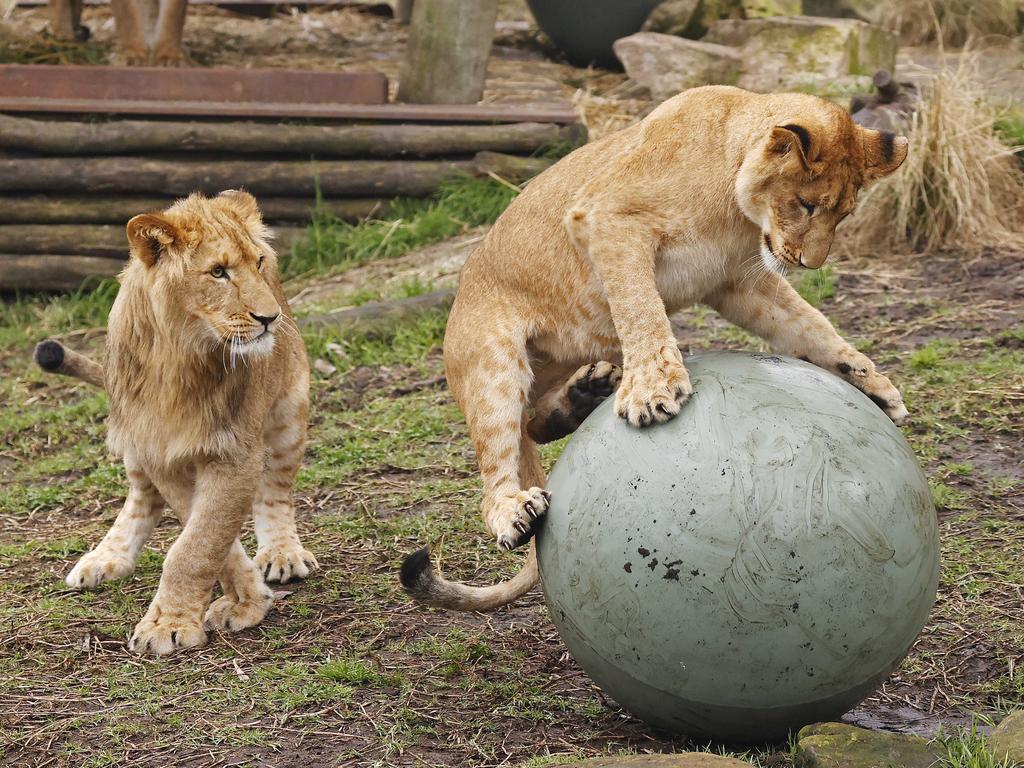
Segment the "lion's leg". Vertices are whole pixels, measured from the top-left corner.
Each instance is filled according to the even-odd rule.
[[[59,39],[66,40],[74,39],[77,24],[74,15],[74,0],[49,0],[49,31],[51,35]]]
[[[210,628],[222,631],[237,631],[259,624],[272,606],[273,594],[264,582],[262,573],[248,556],[239,540],[235,539],[231,546],[219,578],[224,595],[212,603],[205,614],[205,624]]]
[[[512,549],[526,543],[532,535],[534,522],[547,511],[548,495],[540,486],[523,486],[520,470],[524,413],[532,381],[524,327],[512,327],[513,319],[498,332],[488,333],[468,318],[462,320],[456,311],[450,320],[445,342],[445,358],[449,384],[465,415],[475,449],[484,487],[481,510],[484,522],[502,549]]]
[[[599,207],[586,209],[578,207],[571,210],[567,219],[567,229],[577,248],[591,259],[604,288],[612,318],[622,349],[622,378],[615,399],[616,412],[636,427],[665,421],[676,415],[692,393],[692,388],[655,280],[656,235],[642,218]]]
[[[903,421],[907,415],[900,393],[886,377],[876,371],[872,361],[839,336],[827,318],[803,299],[781,275],[770,274],[710,297],[708,303],[727,319],[758,335],[782,353],[802,358],[843,378],[865,393],[896,423]]]
[[[243,523],[251,512],[255,490],[262,470],[263,445],[244,447],[245,462],[210,462],[197,469],[190,505],[185,491],[178,491],[184,484],[181,478],[149,472],[184,523],[184,529],[167,554],[157,592],[146,614],[136,627],[129,642],[129,649],[141,653],[168,654],[180,649],[204,645],[206,638],[203,621],[214,583],[226,568],[237,566],[239,557],[244,557],[238,538]],[[227,590],[234,590],[237,595],[253,596],[249,590],[240,590],[231,580]],[[265,609],[269,609],[272,598],[268,589],[264,594]],[[250,563],[248,568],[258,575],[254,565]],[[228,562],[229,551],[234,559]]]
[[[303,376],[289,395],[281,398],[269,414],[263,435],[270,451],[253,511],[253,516],[258,547],[254,562],[268,581],[286,582],[294,578],[304,578],[318,566],[315,556],[303,547],[297,532],[291,492],[304,452],[306,441],[308,402],[308,376]]]
[[[536,402],[534,415],[527,424],[528,435],[534,441],[542,444],[554,441],[574,432],[598,405],[615,392],[621,377],[621,369],[615,364],[605,361],[582,366],[563,382],[544,393]]]
[[[110,529],[98,545],[78,561],[65,580],[69,587],[80,589],[93,587],[103,581],[117,579],[130,575],[134,570],[141,549],[160,519],[166,505],[164,500],[142,468],[127,456],[124,461],[128,477],[129,489],[124,505]]]
[[[111,0],[111,8],[115,19],[118,42],[117,49],[118,56],[126,65],[143,65],[148,63],[149,54],[141,16],[138,8],[133,0]]]
[[[155,39],[153,45],[153,63],[159,66],[179,66],[186,62],[182,46],[182,39],[187,10],[187,0],[161,0],[159,8]]]

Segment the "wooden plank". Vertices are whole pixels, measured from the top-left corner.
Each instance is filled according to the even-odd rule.
[[[126,93],[146,94],[148,102],[163,103],[183,101],[191,102],[305,104],[384,104],[387,100],[387,78],[381,73],[350,73],[276,69],[200,68],[173,69],[156,67],[63,66],[0,64],[0,97],[16,99],[60,100],[69,99],[103,102],[120,101]]]
[[[263,102],[224,102],[131,100],[127,99],[43,98],[0,95],[0,112],[149,115],[156,116],[203,116],[254,119],[302,118],[329,121],[337,120],[354,121],[449,123],[494,123],[543,122],[564,124],[578,123],[579,119],[573,107],[567,101],[482,103],[474,105],[369,104],[330,104]]]
[[[174,203],[175,197],[92,195],[30,195],[16,194],[0,196],[0,224],[116,224],[122,226],[136,214],[162,210]],[[264,219],[269,222],[309,222],[318,207],[314,197],[283,197],[261,196],[258,201]],[[323,198],[319,210],[346,221],[356,221],[371,216],[382,217],[388,213],[388,201],[381,198]]]
[[[39,120],[0,114],[0,148],[10,148],[51,155],[119,155],[160,152],[211,152],[237,154],[291,154],[342,157],[446,156],[471,155],[482,150],[528,154],[546,145],[561,143],[583,144],[585,130],[579,125],[561,126],[551,123],[423,125],[414,124],[376,125],[304,125],[243,122],[116,120],[82,122],[66,120]]]

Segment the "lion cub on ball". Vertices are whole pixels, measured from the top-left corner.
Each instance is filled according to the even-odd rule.
[[[76,589],[130,574],[143,545],[169,504],[185,527],[165,558],[160,584],[148,611],[133,631],[129,648],[161,655],[206,643],[206,627],[234,632],[260,623],[274,600],[263,579],[285,581],[306,576],[318,563],[298,540],[290,493],[305,448],[309,381],[308,360],[278,279],[276,258],[254,197],[242,191],[228,191],[210,199],[194,193],[162,213],[137,215],[126,226],[132,256],[119,278],[121,285],[109,317],[104,367],[51,341],[41,343],[35,358],[44,369],[73,375],[105,387],[109,395],[108,446],[124,460],[130,488],[125,504],[104,540],[78,562],[65,580]],[[255,563],[247,556],[238,537],[244,520],[252,513],[259,547]],[[219,578],[224,594],[210,605],[211,591]]]
[[[907,155],[907,139],[854,125],[847,111],[824,99],[804,94],[755,94],[731,87],[712,86],[689,90],[663,103],[640,123],[579,148],[532,181],[504,213],[465,264],[443,344],[448,383],[467,420],[483,480],[482,518],[501,548],[511,549],[527,542],[549,503],[536,446],[573,432],[600,401],[614,392],[616,413],[639,428],[674,417],[693,391],[669,321],[669,314],[699,301],[769,342],[776,350],[811,362],[844,378],[873,399],[896,422],[907,415],[899,392],[871,361],[841,338],[821,313],[802,299],[783,276],[787,268],[817,269],[826,261],[838,223],[853,211],[859,189],[897,169]],[[438,606],[470,610],[490,609],[510,602],[538,582],[535,551],[515,579],[482,589],[447,581],[433,572],[426,549],[408,557],[402,568],[402,584],[417,600]]]

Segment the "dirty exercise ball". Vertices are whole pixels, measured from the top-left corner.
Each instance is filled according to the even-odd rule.
[[[611,399],[600,406],[569,441],[550,476],[551,505],[536,538],[545,599],[562,638],[579,665],[620,705],[655,728],[729,742],[771,742],[808,723],[837,718],[876,689],[906,654],[925,623],[935,599],[939,569],[937,521],[927,481],[903,435],[868,397],[834,375],[804,362],[768,355],[721,352],[696,355],[686,362],[696,392],[674,420],[639,430],[616,416]]]

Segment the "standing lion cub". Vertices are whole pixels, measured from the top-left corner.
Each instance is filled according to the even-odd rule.
[[[730,87],[711,86],[689,90],[663,103],[642,122],[580,148],[535,179],[509,207],[465,265],[447,328],[444,353],[449,386],[466,416],[483,480],[482,518],[502,549],[526,544],[549,503],[536,446],[571,433],[602,399],[614,393],[617,414],[639,428],[676,416],[693,391],[670,325],[669,314],[700,301],[764,339],[780,352],[805,359],[844,378],[867,394],[896,422],[907,416],[900,393],[869,359],[841,338],[823,315],[800,297],[783,276],[788,268],[816,269],[826,261],[837,224],[854,210],[859,189],[898,168],[907,155],[907,139],[855,126],[847,111],[821,98],[800,94],[761,95]],[[514,579],[484,589],[450,582],[433,573],[426,549],[406,558],[401,582],[417,600],[444,607],[478,611],[505,605],[538,582],[535,551]]]
[[[205,643],[207,627],[235,632],[260,623],[274,600],[263,579],[283,581],[307,575],[318,563],[298,540],[290,491],[305,448],[309,381],[308,360],[277,277],[277,262],[253,196],[230,190],[210,199],[194,194],[161,213],[138,215],[126,225],[132,256],[119,278],[121,285],[109,317],[104,367],[51,341],[38,345],[35,358],[44,369],[70,374],[105,387],[109,395],[108,446],[124,459],[130,490],[123,508],[101,544],[81,558],[65,580],[78,589],[130,574],[143,545],[169,504],[185,527],[166,557],[157,594],[128,642],[132,651],[162,655]],[[259,547],[254,564],[238,539],[243,522],[252,514]],[[224,594],[210,605],[211,591],[219,578]]]

